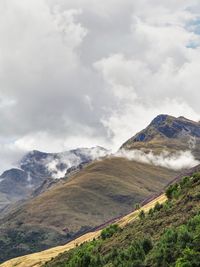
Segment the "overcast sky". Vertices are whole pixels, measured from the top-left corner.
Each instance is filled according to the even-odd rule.
[[[182,115],[194,120],[200,120],[200,0],[109,0],[103,1],[95,0],[0,0],[0,170],[9,166],[25,151],[35,149],[53,152],[67,150],[71,148],[101,145],[115,150],[126,140],[144,127],[157,115],[161,113],[166,113],[176,116]]]

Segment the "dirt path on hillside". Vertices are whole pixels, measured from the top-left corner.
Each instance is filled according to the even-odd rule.
[[[40,252],[12,259],[0,265],[0,267],[40,267],[46,262],[57,256],[59,254],[69,250],[85,242],[87,242],[99,237],[101,232],[101,230],[93,232],[90,232],[72,241],[63,246],[60,246],[56,247]],[[132,222],[138,217],[139,211],[135,211],[125,216],[115,223],[118,223],[120,227],[123,227]],[[146,212],[151,208],[155,206],[156,202],[162,203],[166,201],[167,197],[163,194],[148,203],[141,208],[143,210]]]

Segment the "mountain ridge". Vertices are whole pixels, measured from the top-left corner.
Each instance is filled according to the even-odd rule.
[[[65,243],[73,238],[77,235],[113,218],[123,214],[130,210],[133,205],[145,199],[153,193],[160,191],[179,171],[157,165],[157,167],[151,163],[146,163],[114,155],[112,155],[88,164],[61,180],[61,182],[52,187],[48,183],[42,188],[39,191],[33,198],[20,204],[20,206],[16,207],[0,220],[1,224],[0,231],[1,235],[2,249],[9,244],[6,255],[3,260],[16,256],[22,255]],[[195,132],[187,136],[178,133],[182,132],[182,128],[176,126],[174,131],[174,126],[173,121],[177,119],[175,117],[158,117],[153,123],[153,129],[150,133],[153,140],[147,141],[135,141],[133,137],[126,142],[130,146],[122,145],[129,151],[137,149],[146,152],[151,151],[156,154],[168,149],[170,153],[175,153],[183,151],[188,148],[187,138],[197,134],[195,129],[199,129],[198,123],[189,122],[185,119],[179,117],[178,122],[183,122]],[[173,137],[169,138],[160,133],[160,125],[164,126],[162,120],[167,128],[167,134],[174,132]],[[198,137],[194,137],[197,138],[193,152],[197,159],[200,157],[200,147]],[[33,232],[41,238],[31,243],[27,236],[32,236]],[[21,237],[20,247],[18,247],[17,235]],[[168,131],[169,126],[172,127],[172,131]],[[49,191],[44,187],[49,187]],[[152,130],[152,124],[149,129]],[[11,235],[15,237],[11,239]]]

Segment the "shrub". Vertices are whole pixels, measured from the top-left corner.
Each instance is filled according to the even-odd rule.
[[[141,220],[145,218],[145,214],[144,210],[141,210],[139,214],[139,217]]]
[[[171,199],[176,198],[179,196],[180,192],[180,186],[176,183],[171,185],[167,188],[166,193],[167,198],[171,200]]]
[[[148,215],[152,217],[154,213],[154,212],[153,208],[149,208],[151,209],[149,210]]]
[[[180,183],[180,186],[182,189],[191,185],[191,177],[187,176],[183,177]]]
[[[159,211],[163,208],[163,204],[161,204],[158,202],[157,202],[154,207],[154,212]]]
[[[111,237],[112,235],[121,230],[121,228],[116,224],[112,224],[114,225],[111,225],[106,228],[102,230],[101,234],[101,238],[104,240]]]
[[[194,200],[198,200],[196,201],[200,200],[200,193],[196,193],[194,196]]]
[[[151,239],[147,238],[146,238],[144,239],[143,239],[141,243],[142,243],[143,251],[144,249],[145,254],[148,254],[149,252],[153,247],[153,245]]]
[[[140,208],[140,204],[138,203],[136,203],[134,207],[136,209],[134,210],[139,210]]]
[[[179,258],[176,262],[176,263],[175,267],[199,267],[200,265],[200,253],[193,250],[189,248],[186,248],[183,253],[183,256]]]
[[[168,199],[163,205],[164,210],[167,211],[172,207],[172,204]]]
[[[194,174],[193,174],[192,178],[193,176],[193,181],[196,182],[200,181],[200,172],[198,172]]]

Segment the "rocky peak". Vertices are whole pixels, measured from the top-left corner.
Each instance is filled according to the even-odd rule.
[[[163,114],[159,115],[153,119],[151,123],[149,124],[156,127],[157,127],[161,125],[165,122],[166,122],[167,118],[171,118],[170,117],[169,115],[168,115]]]
[[[144,142],[147,137],[148,140],[158,134],[162,136],[162,137],[173,138],[177,138],[184,135],[190,135],[191,137],[195,137],[199,138],[200,136],[200,124],[197,122],[192,121],[182,116],[177,118],[169,115],[162,114],[160,115],[159,115],[154,119],[153,120],[147,128],[142,131],[143,139]],[[141,137],[141,132],[140,135]]]
[[[160,150],[162,147],[161,145],[164,141],[163,146],[168,147],[169,143],[178,141],[180,146],[180,141],[183,142],[181,146],[187,148],[184,145],[184,142],[188,143],[190,142],[190,139],[200,140],[200,123],[188,119],[182,116],[177,118],[166,114],[160,114],[152,120],[150,124],[143,130],[134,136],[125,143],[121,148],[130,149],[134,149],[137,147],[139,150],[143,146],[147,147],[148,142],[152,142],[156,145],[151,144],[151,148],[156,146],[159,141]]]

